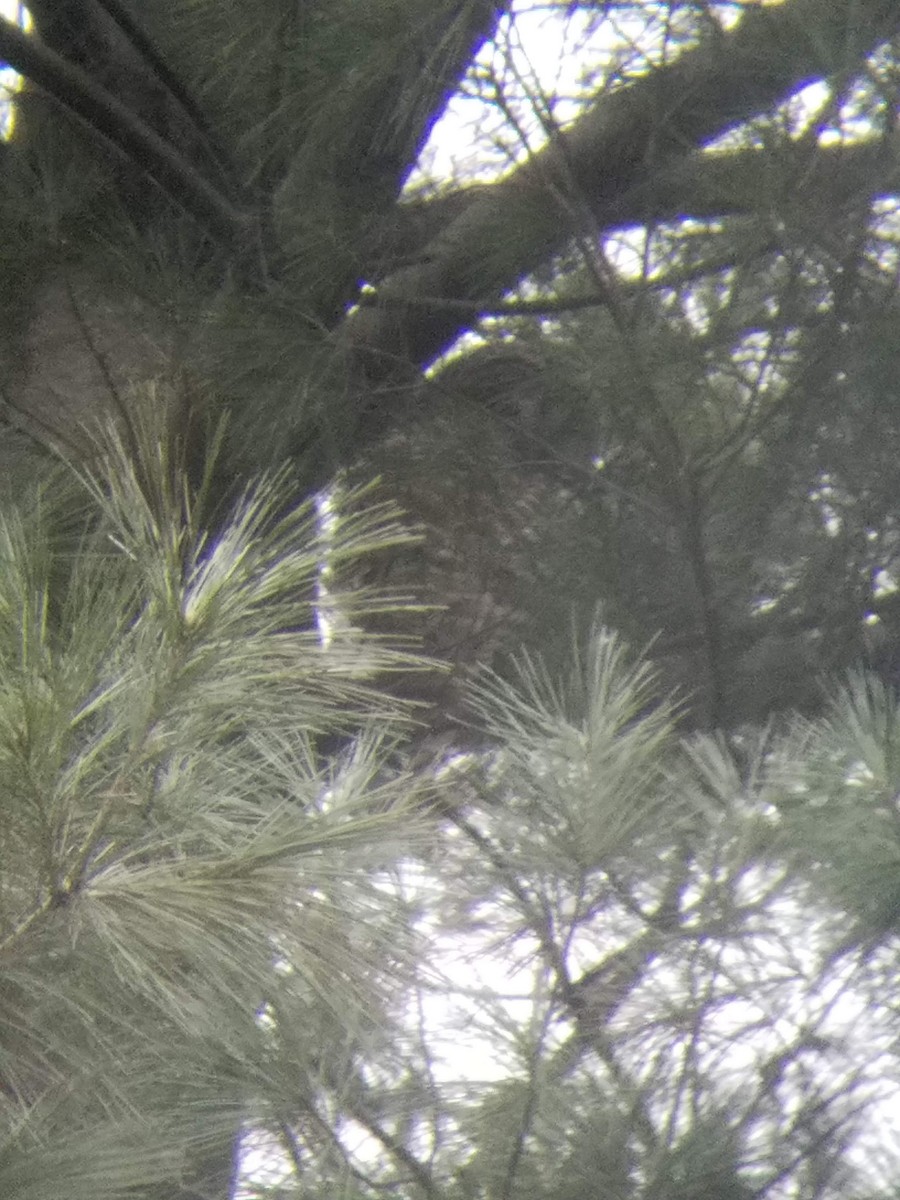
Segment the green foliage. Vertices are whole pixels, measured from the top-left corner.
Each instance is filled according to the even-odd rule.
[[[472,689],[479,723],[503,752],[492,787],[509,792],[502,808],[528,823],[536,860],[556,877],[569,871],[589,872],[664,829],[667,839],[678,824],[691,819],[690,805],[667,787],[661,751],[672,738],[676,710],[674,704],[655,701],[652,670],[646,662],[629,667],[620,640],[606,631],[596,628],[566,679],[555,682],[540,663],[524,657],[515,684],[490,676]]]
[[[789,773],[787,782],[793,795],[782,799],[785,848],[810,876],[816,889],[848,915],[850,940],[875,941],[895,932],[900,911],[900,815],[896,809],[900,792],[900,760],[897,755],[900,726],[896,693],[877,679],[858,675],[837,689],[826,720],[803,730],[797,742],[806,769],[793,780]]]
[[[247,487],[213,528],[203,522],[205,487],[191,489],[177,443],[167,441],[163,398],[152,393],[136,406],[130,444],[112,425],[99,436],[96,459],[77,488],[69,473],[53,475],[4,512],[0,526],[0,786],[4,799],[0,903],[4,1042],[0,1062],[4,1108],[0,1191],[14,1195],[88,1194],[118,1196],[178,1178],[188,1157],[232,1139],[244,1118],[268,1119],[253,1100],[267,1056],[264,1013],[283,990],[340,1012],[375,1011],[386,964],[402,970],[402,933],[374,882],[414,834],[413,790],[376,779],[405,713],[373,680],[410,661],[352,624],[385,598],[341,588],[342,569],[406,537],[393,510],[344,495],[329,525],[329,605],[342,606],[349,619],[324,639],[314,622],[324,552],[313,508],[295,500],[284,470]],[[321,734],[360,732],[344,760],[327,766],[315,752]]]
[[[726,13],[701,6],[493,3],[153,0],[136,15],[113,0],[34,1],[45,73],[24,92],[0,187],[3,413],[16,428],[0,509],[0,1190],[13,1198],[494,1200],[778,1200],[889,1196],[896,1176],[898,863],[896,275],[896,4],[797,0]],[[477,134],[446,178],[402,190],[448,98]],[[19,454],[26,431],[67,451],[65,470]],[[518,45],[529,28],[544,50],[561,37],[554,81]],[[379,473],[408,521],[367,482]],[[93,120],[76,101],[103,88]],[[417,644],[441,660],[442,672],[405,648]]]

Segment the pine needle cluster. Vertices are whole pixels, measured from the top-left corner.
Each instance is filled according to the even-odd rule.
[[[335,498],[326,536],[314,505],[296,502],[286,471],[253,482],[213,518],[210,496],[214,452],[196,487],[189,483],[181,446],[166,433],[163,397],[151,392],[136,401],[128,430],[110,424],[98,431],[90,467],[52,469],[0,512],[0,958],[0,1195],[103,1197],[191,1179],[225,1183],[243,1123],[273,1121],[272,1100],[287,1084],[264,1082],[273,1051],[273,1009],[331,1013],[333,1027],[374,1018],[402,969],[404,935],[395,911],[375,887],[414,836],[413,790],[403,778],[388,779],[383,767],[408,715],[384,685],[385,673],[413,661],[360,628],[366,611],[387,601],[342,583],[348,564],[409,538],[393,509],[353,494]],[[350,616],[324,636],[315,618],[324,562],[328,569],[328,604]],[[330,735],[344,750],[326,760],[318,747]]]

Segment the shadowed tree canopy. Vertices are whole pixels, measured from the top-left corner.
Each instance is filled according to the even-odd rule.
[[[894,58],[899,14],[888,0],[810,0],[730,6],[491,3],[481,0],[241,4],[66,0],[31,5],[32,32],[0,22],[0,55],[24,75],[15,135],[2,153],[7,411],[34,432],[75,440],[84,406],[118,404],[129,380],[179,373],[187,406],[230,409],[230,467],[236,475],[291,457],[300,493],[324,486],[338,472],[379,473],[431,535],[422,555],[395,562],[393,582],[445,607],[421,622],[427,648],[460,667],[539,640],[587,620],[599,601],[639,644],[653,637],[668,680],[693,693],[693,721],[732,724],[793,704],[816,707],[819,673],[868,659],[892,671],[894,429],[884,427],[893,298]],[[430,180],[418,168],[447,106],[484,126],[481,167]],[[571,81],[555,92],[517,44],[536,14],[563,36]],[[454,708],[445,688],[430,700]]]

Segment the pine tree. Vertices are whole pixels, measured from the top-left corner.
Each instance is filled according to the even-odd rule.
[[[3,392],[15,475],[3,490],[3,940],[0,1193],[20,1197],[422,1196],[446,1199],[886,1196],[896,1187],[889,1108],[895,1094],[896,652],[895,188],[896,6],[879,0],[741,6],[549,4],[544,18],[582,63],[572,95],[552,94],[515,49],[527,6],[465,0],[247,4],[63,0],[32,4],[33,33],[0,21],[0,53],[27,77],[2,165]],[[479,177],[408,184],[449,98],[480,112]],[[408,521],[366,492],[375,474]],[[70,465],[57,471],[27,439],[56,447]],[[445,671],[407,652],[416,638]]]
[[[394,564],[394,581],[450,608],[420,621],[427,648],[466,669],[567,630],[574,600],[584,630],[598,600],[637,646],[655,637],[667,681],[696,691],[695,722],[709,727],[765,717],[773,707],[817,707],[815,674],[866,660],[890,675],[893,657],[891,498],[897,469],[890,404],[893,353],[892,4],[750,6],[740,19],[637,5],[626,32],[594,5],[552,5],[545,21],[570,31],[563,47],[585,64],[572,96],[551,95],[512,54],[526,12],[491,3],[311,4],[261,12],[217,2],[144,5],[139,18],[119,2],[34,4],[35,35],[0,24],[0,51],[33,81],[17,101],[16,135],[5,149],[3,204],[7,414],[41,436],[78,442],[78,421],[96,405],[122,409],[130,382],[165,375],[204,416],[231,413],[222,473],[242,478],[290,457],[302,495],[342,472],[381,473],[412,516],[433,530],[424,554]],[[403,191],[437,119],[455,91],[458,104],[477,102],[494,147],[481,147],[486,173],[514,164],[496,183],[461,180]],[[484,343],[422,375],[467,328]],[[453,685],[434,695],[436,723],[457,704]]]

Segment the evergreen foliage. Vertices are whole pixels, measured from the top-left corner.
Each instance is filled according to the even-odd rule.
[[[897,1190],[898,663],[897,74],[900,10],[887,0],[806,0],[738,5],[478,0],[33,0],[31,32],[0,17],[0,55],[26,77],[0,161],[0,384],[5,422],[0,527],[0,1197],[27,1198],[454,1200],[888,1200]],[[478,127],[455,174],[428,169],[442,154],[432,137],[447,108]],[[528,50],[537,22],[544,42],[561,39],[555,80]]]

